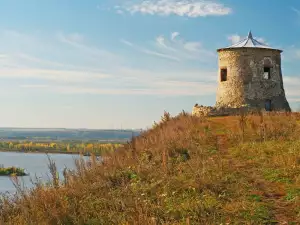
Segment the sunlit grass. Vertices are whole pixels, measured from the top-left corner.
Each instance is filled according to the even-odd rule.
[[[105,153],[104,162],[98,163],[92,155],[91,162],[87,164],[82,160],[76,162],[77,170],[73,172],[65,172],[63,182],[56,178],[56,164],[50,163],[52,181],[49,186],[39,185],[29,192],[22,191],[13,198],[2,198],[1,213],[3,224],[145,224],[300,224],[300,167],[299,114],[279,113],[207,118],[192,117],[184,112],[173,118],[166,112],[160,122],[155,123],[154,127],[114,151]]]

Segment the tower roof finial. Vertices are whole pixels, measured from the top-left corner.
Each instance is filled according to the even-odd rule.
[[[252,34],[251,29],[248,34],[248,39],[253,39],[253,38]]]
[[[255,39],[254,38],[252,34],[251,30],[250,30],[247,37],[245,39],[238,41],[240,42],[235,43],[232,45],[228,47],[224,48],[218,49],[218,51],[221,50],[225,49],[240,48],[259,48],[270,49],[277,50],[281,52],[283,51],[279,49],[275,49],[270,47],[264,43],[259,41]]]

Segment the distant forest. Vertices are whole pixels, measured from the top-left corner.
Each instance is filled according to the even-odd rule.
[[[33,129],[23,128],[0,128],[0,140],[16,140],[47,141],[51,140],[60,141],[88,141],[86,142],[93,141],[107,142],[114,141],[119,141],[121,142],[129,140],[132,136],[136,136],[140,134],[141,130],[100,130],[78,129],[39,129],[31,128]]]

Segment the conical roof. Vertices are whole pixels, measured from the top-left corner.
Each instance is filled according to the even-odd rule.
[[[248,34],[247,38],[244,39],[235,44],[228,47],[223,48],[219,49],[218,50],[218,51],[224,49],[241,48],[257,48],[270,49],[277,50],[282,52],[282,50],[276,49],[269,46],[265,44],[258,41],[259,40],[254,39],[251,30]]]

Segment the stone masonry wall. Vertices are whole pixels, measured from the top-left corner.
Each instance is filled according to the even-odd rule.
[[[224,49],[219,51],[219,70],[216,107],[219,108],[225,107],[230,108],[237,108],[243,105],[248,105],[255,108],[265,108],[265,100],[270,100],[272,110],[279,110],[290,111],[290,107],[286,99],[283,84],[281,66],[281,55],[279,50],[250,48],[241,48],[239,49]],[[220,70],[223,68],[227,68],[227,81],[221,82],[220,75]],[[271,77],[269,80],[263,78],[264,71],[264,67],[270,67]]]
[[[193,108],[192,113],[193,116],[220,116],[237,115],[241,113],[241,111],[249,113],[253,112],[257,112],[255,108],[251,108],[247,106],[244,106],[237,108],[220,107],[220,108],[209,106],[205,106],[196,104]]]

